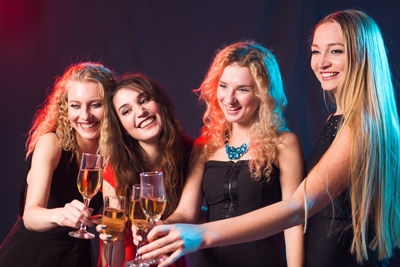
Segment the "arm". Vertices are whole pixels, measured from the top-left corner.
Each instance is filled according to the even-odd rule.
[[[290,198],[300,184],[304,176],[304,161],[302,149],[299,141],[296,135],[290,132],[286,132],[280,136],[280,142],[277,147],[278,149],[278,158],[280,173],[280,180],[282,192],[282,200],[286,200]],[[304,250],[303,229],[303,225],[297,225],[284,231],[287,266],[291,267],[295,266],[299,267],[303,266]]]
[[[173,223],[196,223],[199,217],[201,211],[202,197],[202,180],[204,169],[204,162],[199,158],[202,152],[202,148],[200,145],[196,145],[193,149],[193,152],[191,156],[189,169],[190,171],[181,196],[178,206],[174,212],[163,222],[168,224]]]
[[[291,197],[281,201],[240,216],[199,225],[186,225],[182,224],[157,226],[149,233],[148,237],[151,243],[138,250],[145,259],[172,252],[171,256],[160,266],[167,266],[184,254],[203,248],[229,245],[262,239],[304,222],[304,192],[306,184],[307,205],[309,212],[307,216],[311,216],[330,203],[331,199],[335,198],[349,185],[351,134],[349,129],[345,127],[326,153],[296,190]]]
[[[114,242],[113,261],[113,266],[123,266],[125,259],[125,233],[123,232],[118,240]],[[99,237],[104,241],[101,252],[101,266],[107,266],[108,258],[109,255],[110,243],[106,241],[111,238],[102,233],[104,229],[102,225],[98,225],[96,228],[97,231],[101,233]],[[103,179],[102,189],[103,191],[103,198],[106,196],[116,196],[116,192],[115,188],[111,186],[108,182]],[[125,229],[124,231],[126,231],[126,227]]]
[[[38,141],[32,156],[31,168],[28,173],[27,180],[28,187],[23,218],[26,229],[37,231],[47,231],[57,226],[65,226],[78,228],[81,223],[91,226],[90,218],[91,212],[82,202],[75,200],[59,208],[47,209],[47,205],[50,191],[53,172],[59,162],[61,154],[61,148],[57,136],[53,133],[47,133],[41,137]]]

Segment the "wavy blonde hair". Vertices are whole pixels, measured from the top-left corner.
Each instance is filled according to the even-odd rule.
[[[68,112],[67,85],[70,81],[93,82],[97,84],[101,95],[104,99],[104,92],[111,89],[115,85],[113,73],[102,65],[97,63],[89,62],[83,62],[69,66],[63,75],[55,81],[54,88],[45,100],[41,108],[36,112],[31,129],[28,133],[28,138],[26,144],[27,151],[26,156],[27,157],[33,152],[39,138],[43,135],[50,132],[55,132],[59,139],[61,145],[64,150],[73,152],[75,156],[79,156],[79,154],[75,132],[68,118]]]
[[[344,79],[337,89],[336,101],[343,111],[343,122],[340,129],[347,126],[352,133],[350,194],[351,198],[352,222],[354,236],[351,248],[351,252],[356,254],[358,263],[368,258],[367,249],[378,250],[379,259],[389,258],[392,254],[394,248],[400,246],[400,164],[399,160],[400,146],[400,136],[398,114],[395,101],[394,88],[392,83],[391,74],[384,43],[380,30],[374,20],[362,11],[354,10],[346,10],[328,15],[317,25],[316,30],[321,24],[336,22],[341,26],[345,45],[346,65]],[[375,236],[372,242],[368,240],[368,227],[371,222],[374,226]]]
[[[248,67],[256,85],[255,94],[259,100],[259,104],[254,121],[252,123],[250,133],[251,142],[249,148],[252,154],[252,158],[249,162],[249,166],[252,176],[255,180],[259,180],[262,175],[268,178],[272,170],[272,164],[276,161],[277,155],[277,144],[279,135],[282,130],[287,130],[283,114],[287,101],[284,91],[280,70],[276,60],[272,53],[260,45],[252,41],[245,41],[231,44],[218,51],[212,63],[206,76],[199,89],[194,91],[200,91],[200,100],[204,101],[207,107],[203,118],[204,124],[199,142],[204,146],[204,151],[203,156],[204,160],[211,156],[219,147],[223,146],[227,135],[231,130],[231,125],[226,119],[219,105],[217,97],[217,91],[220,78],[226,66],[236,63],[243,67]]]
[[[116,184],[117,194],[129,197],[131,185],[140,183],[139,176],[140,172],[149,171],[153,171],[152,166],[148,166],[147,161],[148,157],[146,153],[141,147],[136,139],[132,138],[119,121],[118,115],[113,103],[113,98],[120,89],[127,88],[134,90],[138,90],[156,102],[160,108],[161,112],[162,130],[159,137],[159,148],[161,169],[164,174],[164,179],[167,195],[167,206],[162,218],[168,217],[177,207],[183,189],[186,172],[186,162],[191,146],[191,141],[184,136],[180,123],[176,116],[171,102],[168,96],[162,87],[155,81],[140,73],[125,74],[118,82],[114,90],[106,93],[106,99],[109,110],[104,119],[100,143],[100,147],[101,153],[105,155],[106,162],[110,162],[116,175]]]

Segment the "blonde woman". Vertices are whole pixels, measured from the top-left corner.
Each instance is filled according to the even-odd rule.
[[[287,199],[299,185],[304,175],[303,155],[298,138],[287,129],[282,114],[286,104],[286,100],[279,68],[274,56],[265,48],[251,41],[230,44],[218,52],[200,89],[200,99],[206,102],[207,109],[204,115],[204,125],[201,136],[197,141],[192,161],[193,165],[177,209],[164,223],[192,223],[197,221],[203,196],[205,198],[208,210],[207,219],[211,224],[223,222],[225,218],[238,218],[265,206]],[[302,266],[303,256],[303,237],[301,225],[270,237],[247,240],[239,245],[221,244],[217,247],[201,250],[196,260],[196,266],[284,266],[287,259],[288,266]],[[179,249],[165,262],[169,264],[182,254],[183,250]],[[191,241],[185,239],[195,232],[185,232],[183,247],[192,246]],[[174,237],[172,231],[165,238],[155,241],[154,245]],[[243,230],[252,227],[253,222],[246,222],[240,226]],[[163,227],[151,232],[149,236],[153,240],[155,235]],[[230,231],[230,224],[224,224],[223,229]],[[284,255],[283,244],[284,240],[286,246],[286,260]],[[174,225],[164,225],[169,229],[176,229]]]
[[[313,161],[317,163],[310,171],[303,182],[292,195],[282,201],[241,216],[200,225],[165,225],[157,227],[149,234],[150,244],[138,251],[146,258],[162,253],[173,252],[165,265],[173,261],[181,255],[198,249],[247,242],[264,238],[286,229],[302,223],[311,217],[308,230],[307,247],[313,246],[312,250],[307,251],[307,263],[311,266],[384,266],[389,262],[395,248],[400,246],[400,162],[400,137],[398,117],[391,75],[383,39],[378,27],[371,17],[360,11],[354,10],[347,10],[328,15],[316,26],[313,39],[311,65],[324,90],[333,96],[337,109],[334,117],[328,121],[333,124],[334,133],[326,133],[328,145],[319,149],[320,155],[313,155]],[[312,217],[324,215],[324,208],[331,204],[333,200],[345,209],[333,208],[335,214],[329,214],[326,221],[316,220]],[[335,240],[328,240],[331,249],[324,250],[325,242],[315,243],[313,231],[319,232],[327,240],[332,233]],[[343,222],[335,223],[336,215],[345,216]],[[318,230],[318,226],[325,228],[327,221],[332,228]]]
[[[90,240],[72,238],[67,234],[73,228],[79,228],[80,224],[91,225],[91,212],[82,202],[76,183],[82,153],[94,153],[98,152],[100,133],[105,112],[104,105],[104,96],[106,91],[110,90],[114,85],[114,78],[112,72],[100,64],[86,62],[70,66],[64,74],[56,82],[53,90],[36,116],[27,141],[27,156],[30,162],[30,166],[26,181],[26,193],[21,201],[22,206],[18,220],[0,248],[0,266],[94,266]],[[101,194],[92,199],[90,207],[96,212],[102,205]]]

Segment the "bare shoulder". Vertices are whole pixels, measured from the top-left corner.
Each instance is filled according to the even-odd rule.
[[[47,133],[42,136],[39,139],[34,150],[32,160],[32,166],[36,163],[45,164],[43,163],[50,164],[51,167],[55,167],[57,165],[61,155],[61,146],[58,138],[55,133]]]
[[[301,148],[301,144],[299,139],[296,134],[293,133],[288,131],[284,131],[280,133],[277,143],[277,146],[278,152],[283,152],[286,150],[297,149]]]

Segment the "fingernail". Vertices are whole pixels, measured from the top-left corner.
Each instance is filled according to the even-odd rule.
[[[106,229],[107,227],[107,225],[101,225],[101,229]]]

